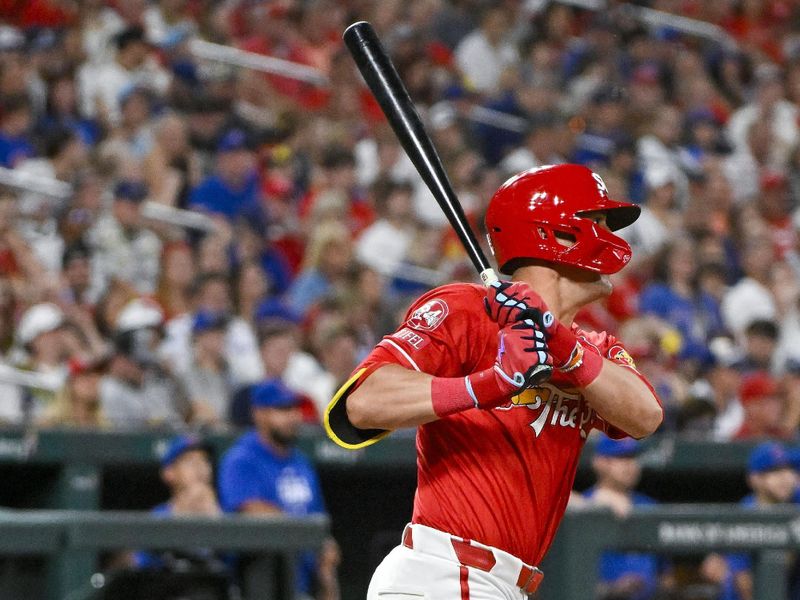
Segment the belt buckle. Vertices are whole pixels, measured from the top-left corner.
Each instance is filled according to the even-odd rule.
[[[531,571],[529,576],[523,585],[520,586],[523,592],[531,596],[536,592],[544,576],[543,572],[537,567],[531,567]]]

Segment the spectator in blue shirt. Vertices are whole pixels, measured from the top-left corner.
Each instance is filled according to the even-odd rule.
[[[152,509],[153,514],[161,516],[184,515],[202,515],[213,516],[221,513],[213,485],[210,449],[199,437],[183,435],[173,439],[161,459],[161,477],[171,493],[168,500]],[[221,564],[209,549],[194,549],[189,551],[157,553],[137,552],[134,556],[134,563],[138,568],[159,569],[169,568],[178,560],[185,560],[204,566],[208,566]]]
[[[223,509],[227,512],[236,512],[252,515],[284,514],[299,517],[325,513],[325,509],[319,480],[311,462],[295,447],[302,418],[299,396],[287,388],[278,380],[269,380],[254,387],[251,392],[251,410],[255,427],[240,438],[222,458],[219,475],[219,490]],[[315,594],[317,599],[333,600],[338,597],[336,566],[338,562],[338,549],[331,539],[319,555],[308,552],[301,554],[295,579],[298,592],[307,595]]]
[[[30,132],[33,122],[33,115],[30,100],[25,94],[19,94],[7,98],[0,108],[0,166],[12,168],[24,160],[37,155],[30,139]]]
[[[242,218],[260,217],[260,183],[255,167],[255,155],[250,148],[246,133],[239,129],[232,129],[223,135],[217,147],[217,153],[215,171],[203,180],[191,193],[189,203],[191,208],[221,215],[233,221]]]
[[[783,445],[777,442],[763,442],[754,448],[749,457],[747,481],[752,493],[741,500],[740,505],[756,509],[782,504],[796,503],[797,483],[797,475],[793,469],[790,454]],[[701,570],[705,577],[720,587],[719,600],[753,600],[753,560],[749,554],[734,553],[723,556],[716,554],[709,555],[705,560]]]
[[[654,274],[657,280],[644,288],[640,297],[640,313],[655,315],[676,328],[682,336],[682,344],[679,357],[685,360],[696,360],[702,363],[709,360],[708,340],[722,333],[724,329],[719,305],[715,298],[697,287],[697,268],[694,245],[690,240],[681,238],[667,245],[657,257]]]
[[[655,500],[634,490],[640,478],[640,467],[637,457],[641,448],[640,443],[634,439],[613,440],[604,435],[597,442],[592,465],[597,479],[597,484],[585,492],[584,497],[592,503],[609,507],[619,517],[627,516],[634,507],[655,505]],[[600,598],[635,600],[653,599],[659,587],[659,576],[663,569],[662,561],[655,554],[608,551],[603,553],[600,563]]]

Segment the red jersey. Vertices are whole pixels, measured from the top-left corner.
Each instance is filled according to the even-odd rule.
[[[593,427],[619,439],[626,434],[606,424],[577,391],[560,387],[557,373],[547,385],[527,390],[506,405],[490,410],[468,410],[419,426],[416,437],[418,478],[412,521],[504,550],[530,564],[539,564],[552,541],[565,510],[584,443]],[[437,288],[422,296],[407,312],[404,324],[393,334],[385,337],[355,371],[361,379],[387,362],[441,377],[458,377],[493,366],[496,357],[498,325],[484,312],[485,289],[477,285],[458,283]],[[603,356],[632,369],[634,364],[621,344],[605,333],[586,333],[576,329],[576,334],[588,343],[587,351],[595,350]],[[329,428],[335,434],[352,435],[356,428],[348,432],[335,412],[335,398],[329,411]],[[374,430],[363,432],[365,439],[384,433]]]

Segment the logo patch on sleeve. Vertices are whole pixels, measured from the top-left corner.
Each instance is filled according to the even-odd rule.
[[[414,329],[428,331],[432,331],[441,324],[446,317],[449,311],[448,307],[445,301],[438,299],[434,299],[427,302],[415,310],[407,321],[407,325]]]
[[[635,369],[636,367],[635,363],[631,356],[625,349],[618,346],[614,346],[609,353],[610,357],[613,360],[619,363],[624,364],[631,367]]]

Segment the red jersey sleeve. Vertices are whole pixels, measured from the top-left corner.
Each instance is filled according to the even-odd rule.
[[[384,337],[355,370],[351,377],[340,389],[328,405],[325,417],[325,426],[328,434],[338,445],[353,449],[372,444],[389,433],[383,430],[362,430],[354,427],[347,418],[346,397],[374,371],[385,364],[395,364],[405,368],[437,376],[452,377],[469,374],[477,369],[480,362],[485,359],[488,347],[495,342],[497,327],[486,315],[483,307],[484,289],[477,285],[460,283],[437,288],[420,297],[408,310],[401,326],[393,333]]]
[[[652,387],[645,377],[638,371],[632,358],[620,341],[606,332],[585,332],[575,328],[575,333],[582,342],[586,351],[595,351],[603,357],[634,372],[648,387],[660,405],[660,400]],[[606,422],[601,416],[596,414],[593,427],[600,430],[613,439],[620,439],[630,436],[626,432]]]

